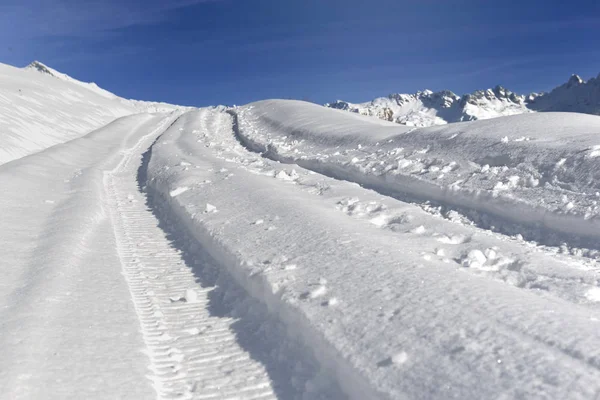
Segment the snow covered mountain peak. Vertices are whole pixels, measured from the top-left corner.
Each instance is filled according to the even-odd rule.
[[[520,95],[498,85],[493,88],[482,90],[459,96],[448,90],[436,92],[429,90],[419,91],[414,94],[404,94],[396,93],[367,102],[354,104],[340,100],[324,106],[353,112],[411,126],[424,126],[439,125],[454,122],[468,121],[540,111],[561,111],[600,114],[600,76],[586,82],[580,76],[573,74],[567,82],[548,93],[533,93],[526,95]]]
[[[439,125],[454,122],[490,118],[505,115],[517,114],[525,112],[525,97],[517,95],[501,86],[496,86],[495,88],[477,91],[461,97],[449,90],[434,92],[430,90],[419,91],[413,94],[392,94],[366,103],[354,104],[342,101],[326,104],[327,107],[350,111],[369,116],[374,116],[385,120],[411,126],[424,126]]]
[[[99,87],[96,83],[92,82],[83,82],[73,78],[66,74],[60,72],[38,61],[34,61],[23,69],[27,70],[34,71],[51,76],[58,79],[68,82],[73,83],[86,88],[95,92],[95,93],[108,98],[116,98],[117,96],[110,92],[106,90]]]
[[[577,74],[573,74],[570,78],[567,83],[567,86],[568,88],[585,83],[583,79],[579,76]]]
[[[44,64],[36,60],[29,64],[25,69],[31,69],[39,71],[39,72],[48,74],[52,76],[56,76],[57,72]]]

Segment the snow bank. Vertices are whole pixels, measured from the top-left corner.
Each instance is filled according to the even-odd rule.
[[[562,235],[561,240],[580,241],[595,247],[600,234],[600,140],[600,117],[580,114],[562,113],[530,114],[406,131],[406,127],[392,128],[374,124],[352,125],[351,116],[303,102],[283,101],[264,101],[236,109],[239,138],[249,147],[279,161],[299,164],[306,168],[338,178],[353,181],[387,194],[411,197],[435,202],[447,206],[471,209],[504,221]]]
[[[322,366],[321,377],[338,381],[350,399],[557,398],[587,399],[600,391],[600,340],[597,334],[599,316],[591,291],[597,284],[594,273],[574,269],[557,256],[540,253],[458,224],[438,219],[416,207],[300,168],[272,162],[244,149],[235,139],[231,117],[220,110],[203,110],[186,114],[153,145],[148,166],[148,187],[154,203],[196,238],[200,246],[221,264],[223,270],[288,324],[290,337],[297,337],[310,347]],[[338,130],[330,136],[325,130],[315,133],[316,140],[309,141],[312,134],[311,109],[303,108],[299,124],[292,124],[297,103],[285,102],[286,109],[272,112],[264,126],[290,127],[283,136],[273,131],[268,144],[297,140],[293,148],[319,150],[343,145],[345,129],[356,147],[361,136],[361,119],[327,125]],[[376,147],[376,141],[394,134],[387,125],[367,125],[372,128],[363,143]],[[588,283],[579,289],[573,289],[573,273]],[[239,130],[256,141],[262,138],[256,131],[250,132]],[[535,276],[536,285],[528,286],[526,276]],[[279,102],[265,104],[265,111],[278,106]],[[247,118],[253,107],[239,117]],[[541,290],[545,282],[550,289]]]

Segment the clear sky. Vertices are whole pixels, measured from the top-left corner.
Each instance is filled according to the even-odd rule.
[[[395,92],[448,89],[460,94],[501,84],[518,93],[547,90],[566,81],[573,72],[587,79],[600,73],[600,1],[524,0],[224,0],[0,0],[0,62],[23,66],[36,59],[80,80],[96,82],[102,87],[124,97],[189,105],[240,104],[264,98],[299,98],[322,103],[339,99],[358,102]]]

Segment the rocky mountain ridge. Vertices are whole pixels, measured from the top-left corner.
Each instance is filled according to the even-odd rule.
[[[526,95],[520,95],[498,85],[492,89],[480,90],[460,96],[448,90],[433,92],[429,90],[420,91],[413,94],[392,94],[363,103],[351,103],[339,100],[324,106],[353,112],[411,126],[423,126],[440,125],[448,123],[477,120],[533,112],[555,111],[576,112],[600,115],[600,75],[585,82],[579,75],[573,75],[566,83],[557,87],[548,93],[533,93]]]

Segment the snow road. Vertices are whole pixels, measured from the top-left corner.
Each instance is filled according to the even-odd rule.
[[[3,189],[0,211],[0,240],[5,250],[1,263],[3,277],[0,289],[0,349],[0,386],[10,398],[69,398],[76,394],[84,398],[97,397],[152,397],[152,389],[146,382],[146,357],[143,353],[139,327],[126,285],[121,274],[121,265],[116,252],[114,235],[106,207],[106,195],[102,183],[104,171],[113,169],[124,157],[123,150],[133,147],[147,134],[160,134],[172,117],[145,114],[120,119],[85,137],[0,166],[0,179]]]
[[[0,241],[8,251],[2,257],[0,291],[0,388],[12,398],[309,399],[471,399],[489,398],[590,399],[600,396],[600,276],[593,247],[578,248],[585,238],[568,237],[567,252],[546,239],[541,245],[508,235],[508,228],[494,230],[453,210],[444,210],[424,201],[410,201],[385,188],[400,188],[397,180],[388,180],[370,190],[355,184],[374,167],[385,169],[385,162],[423,164],[424,154],[436,159],[419,178],[427,181],[437,165],[457,158],[461,168],[476,168],[469,163],[468,129],[456,148],[424,147],[412,130],[302,103],[274,101],[231,111],[221,107],[159,114],[140,114],[121,118],[86,136],[0,166],[0,182],[6,194],[0,198]],[[546,207],[574,220],[595,223],[594,215],[582,219],[585,209],[593,213],[594,158],[557,141],[555,155],[565,157],[569,171],[556,170],[552,187],[519,186],[501,200],[512,206],[537,195],[552,201],[568,183],[574,207]],[[489,182],[493,187],[513,173],[536,175],[536,157],[528,157],[527,148],[520,153],[529,164],[512,165]],[[380,143],[389,138],[415,148],[400,161],[391,155],[400,144],[379,152]],[[494,216],[513,229],[517,224],[503,213]],[[477,175],[464,183],[467,195],[479,179]],[[449,180],[457,179],[457,167],[444,172]]]
[[[307,390],[308,379],[317,380],[315,363],[285,334],[285,327],[260,304],[250,298],[232,281],[224,276],[196,244],[186,241],[185,234],[174,230],[151,209],[141,188],[144,172],[140,165],[142,155],[154,141],[181,113],[165,115],[141,114],[120,119],[85,137],[0,166],[0,180],[7,194],[1,200],[0,217],[3,222],[0,239],[9,251],[2,259],[3,280],[0,289],[1,336],[0,387],[13,399],[50,398],[154,398],[161,398],[243,399],[300,398],[307,392],[311,399],[343,398],[331,382]]]

